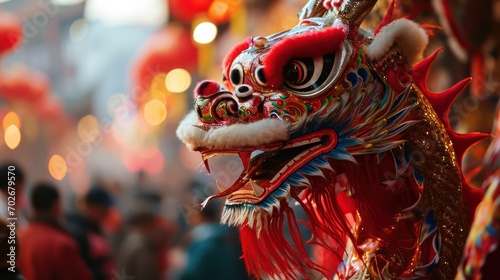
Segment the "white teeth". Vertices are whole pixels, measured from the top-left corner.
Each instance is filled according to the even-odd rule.
[[[261,187],[256,183],[252,180],[250,180],[250,182],[254,192],[254,195],[257,197],[259,197],[264,193],[265,189]]]
[[[283,147],[283,149],[294,148],[292,147],[297,147],[313,143],[317,143],[321,141],[321,139],[317,137],[307,140],[305,140]]]
[[[221,192],[225,191],[225,190],[229,188],[222,185],[222,184],[217,181],[216,180],[216,184],[218,188],[220,191]]]

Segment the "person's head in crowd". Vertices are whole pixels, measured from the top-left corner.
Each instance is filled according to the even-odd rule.
[[[154,212],[150,211],[149,207],[145,206],[145,207],[136,206],[131,212],[128,218],[128,223],[130,228],[138,232],[143,235],[148,236],[152,236],[156,227],[155,223],[156,215]]]
[[[15,163],[10,162],[0,165],[0,191],[6,193],[8,192],[8,187],[15,187],[15,191],[22,191],[24,185],[25,179],[24,173],[21,167]],[[8,183],[12,181],[14,183]]]
[[[35,184],[31,192],[30,201],[33,213],[35,217],[37,216],[44,215],[53,217],[57,218],[61,215],[62,211],[61,203],[59,193],[57,189],[53,184],[46,182],[41,182],[36,184]]]
[[[83,215],[88,219],[94,222],[99,223],[106,218],[110,208],[114,203],[112,195],[103,187],[98,185],[92,187],[85,195],[83,198]]]

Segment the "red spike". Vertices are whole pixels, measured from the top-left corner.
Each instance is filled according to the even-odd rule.
[[[443,123],[453,145],[458,163],[461,167],[464,154],[470,146],[479,141],[491,136],[490,134],[480,133],[476,133],[460,134],[455,132],[451,127],[449,123],[449,110],[455,99],[467,86],[471,82],[471,78],[467,78],[457,83],[450,88],[440,93],[431,92],[427,87],[427,79],[432,65],[438,54],[444,48],[439,48],[430,55],[415,66],[413,70],[413,76],[415,84],[422,92],[429,101],[436,113]],[[468,183],[461,171],[461,178],[463,189],[464,200],[468,209],[470,217],[474,217],[474,211],[484,195],[485,189],[472,188]]]
[[[456,98],[471,82],[472,78],[469,77],[457,83],[448,89],[440,93],[436,93],[428,91],[427,89],[423,90],[424,94],[431,104],[436,113],[440,119],[444,122],[448,123],[449,117],[448,118],[450,109]]]
[[[431,66],[439,53],[444,48],[440,47],[429,56],[416,65],[413,70],[413,75],[414,81],[418,88],[420,88],[422,92],[429,101],[440,119],[445,123],[450,122],[448,117],[450,108],[458,95],[464,90],[471,81],[470,77],[463,80],[457,83],[448,89],[438,93],[431,92],[427,86],[427,81]]]
[[[454,149],[458,160],[460,164],[464,154],[467,149],[471,146],[479,141],[493,136],[491,134],[485,133],[473,132],[475,133],[460,134],[454,131],[446,124],[446,129],[448,133],[453,144]]]
[[[462,165],[463,156],[468,148],[477,142],[484,139],[493,136],[486,133],[476,133],[460,134],[453,131],[449,124],[445,124],[448,133],[453,144],[456,155],[457,160],[460,166]],[[469,217],[472,219],[474,216],[475,210],[484,195],[485,189],[474,188],[469,185],[465,177],[462,172],[461,176],[463,191],[464,200],[468,209],[469,213]]]
[[[377,35],[382,27],[386,26],[394,20],[393,17],[393,12],[395,4],[395,0],[392,0],[385,15],[383,19],[374,32],[374,35]]]
[[[415,82],[419,88],[427,88],[426,85],[427,78],[431,67],[437,56],[437,55],[445,48],[441,47],[437,49],[432,53],[432,54],[414,66],[413,73],[413,77]]]

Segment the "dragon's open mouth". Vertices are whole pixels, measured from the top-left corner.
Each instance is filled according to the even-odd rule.
[[[262,201],[271,193],[281,185],[283,181],[312,159],[323,153],[330,151],[336,146],[338,138],[336,132],[332,129],[324,129],[287,141],[281,141],[268,144],[258,147],[244,147],[232,149],[216,150],[205,148],[199,148],[197,149],[202,155],[207,170],[216,178],[218,187],[221,192],[208,198],[228,196],[228,200],[227,204],[238,204],[247,203],[256,204]],[[238,159],[239,166],[226,162],[225,167],[238,172],[233,180],[218,180],[218,175],[227,173],[227,171],[221,169],[220,163],[216,164],[218,156],[232,156],[233,164],[235,158]]]

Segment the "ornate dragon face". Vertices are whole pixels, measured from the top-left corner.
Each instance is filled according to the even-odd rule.
[[[195,109],[181,124],[178,130],[179,137],[192,148],[200,152],[209,171],[216,174],[221,192],[213,197],[228,196],[222,222],[237,225],[258,223],[258,216],[265,212],[272,214],[273,209],[279,209],[281,201],[289,197],[291,192],[297,193],[310,186],[308,177],[322,175],[318,168],[328,168],[328,159],[355,161],[353,156],[386,151],[399,145],[401,132],[414,122],[407,117],[412,106],[405,102],[407,90],[411,82],[411,68],[404,52],[399,49],[379,56],[379,61],[375,61],[368,55],[371,39],[358,30],[358,24],[376,1],[355,2],[339,10],[333,9],[329,12],[312,0],[304,9],[298,25],[293,29],[266,37],[252,37],[239,44],[228,54],[223,63],[223,86],[211,80],[200,82],[195,90]],[[391,60],[391,69],[383,69],[395,86],[389,86],[375,69],[374,63],[385,65]],[[239,158],[237,163],[233,161],[220,163],[216,158],[222,155],[233,155]],[[345,185],[333,183],[339,192],[345,189]],[[322,9],[325,15],[321,17],[312,17]],[[426,43],[418,42],[421,46],[416,52],[421,52]],[[235,178],[228,179],[228,173],[236,174]],[[421,30],[417,28],[417,35],[422,34]],[[355,18],[354,24],[348,17]]]
[[[290,30],[266,37],[252,37],[238,45],[228,54],[223,63],[223,85],[213,81],[203,81],[195,88],[195,108],[181,123],[177,131],[178,137],[191,148],[201,153],[208,171],[215,175],[221,192],[208,198],[227,197],[222,222],[231,225],[241,226],[241,237],[246,265],[257,278],[265,274],[278,278],[297,279],[297,274],[313,279],[309,271],[318,271],[324,275],[334,275],[310,259],[304,247],[294,214],[288,203],[293,197],[306,213],[313,243],[339,257],[337,263],[329,257],[326,265],[335,268],[338,279],[414,279],[438,275],[450,280],[455,274],[469,225],[463,197],[472,198],[474,194],[462,181],[459,164],[466,148],[485,135],[460,135],[452,131],[447,114],[454,98],[468,83],[467,79],[439,94],[428,91],[425,81],[436,52],[420,62],[427,40],[427,33],[415,23],[405,19],[392,20],[392,7],[371,38],[358,27],[377,1],[309,1],[302,11],[298,25]],[[284,227],[288,227],[292,239],[284,237]],[[474,210],[474,199],[468,205]],[[220,160],[232,156],[232,161]]]

